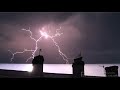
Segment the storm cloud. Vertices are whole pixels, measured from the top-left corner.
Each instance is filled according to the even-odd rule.
[[[75,58],[81,51],[85,63],[120,63],[120,55],[119,57],[120,51],[120,39],[119,41],[120,35],[120,13],[90,12],[13,12],[9,13],[5,12],[7,13],[0,13],[0,43],[1,41],[0,50],[0,62],[3,63],[10,63],[10,58],[13,56],[7,51],[10,50],[13,52],[19,51],[23,51],[25,49],[23,48],[32,49],[35,47],[35,42],[29,38],[30,34],[27,32],[20,30],[24,28],[26,29],[30,28],[33,33],[33,37],[37,39],[40,35],[38,31],[42,27],[47,25],[51,25],[56,28],[60,28],[58,27],[61,26],[61,32],[63,33],[60,37],[56,37],[55,39],[57,43],[58,43],[60,47],[62,52],[68,57],[71,58]],[[39,42],[38,46],[43,49],[42,53],[45,59],[45,63],[50,63],[54,64],[65,63],[65,62],[59,54],[56,47],[52,41],[52,40],[48,39],[48,40],[43,39]],[[16,55],[14,61],[12,62],[17,63],[26,63],[25,60],[32,54],[29,52],[24,52],[26,53]],[[69,60],[70,63],[74,62],[72,61],[74,60]],[[56,32],[53,30],[51,30],[51,32]],[[36,55],[39,54],[37,50]],[[31,63],[31,59],[30,61],[27,63]]]

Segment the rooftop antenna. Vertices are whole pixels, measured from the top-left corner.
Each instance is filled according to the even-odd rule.
[[[40,52],[43,50],[41,49],[39,49],[39,54],[40,56]]]
[[[78,58],[81,57],[81,51],[78,56]]]
[[[79,55],[81,58],[81,51]]]

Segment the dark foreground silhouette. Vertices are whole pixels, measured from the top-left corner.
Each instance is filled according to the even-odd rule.
[[[39,54],[37,57],[36,55],[32,61],[33,69],[33,71],[32,72],[22,71],[8,70],[4,70],[0,69],[0,77],[11,78],[39,78],[37,77],[42,78],[80,78],[85,77],[83,78],[92,77],[97,77],[95,76],[88,76],[84,75],[84,66],[85,64],[83,60],[82,62],[82,58],[84,58],[80,55],[79,57],[75,58],[73,63],[72,66],[73,74],[64,74],[48,73],[44,73],[43,70],[44,58],[43,56]],[[118,77],[118,66],[112,66],[108,67],[105,67],[106,75],[106,77]]]
[[[39,55],[35,57],[34,58],[32,62],[33,66],[33,69],[32,74],[35,75],[43,76],[43,69],[44,57],[41,55]]]
[[[105,67],[106,72],[106,76],[109,77],[118,77],[118,66],[111,66],[109,67]]]

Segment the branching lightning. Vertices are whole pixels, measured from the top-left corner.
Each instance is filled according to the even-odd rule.
[[[68,59],[71,59],[67,57],[61,50],[58,44],[55,40],[54,38],[62,35],[62,34],[64,34],[59,32],[61,28],[61,27],[58,29],[57,29],[55,34],[51,36],[52,35],[49,35],[46,31],[45,33],[44,28],[43,26],[42,30],[39,31],[41,35],[38,39],[33,38],[32,31],[31,33],[30,27],[27,31],[27,29],[22,29],[22,30],[30,33],[30,37],[34,42],[35,40],[35,49],[31,50],[26,49],[22,50],[24,51],[18,52],[13,53],[12,51],[8,50],[8,51],[12,53],[12,56],[11,61],[13,61],[15,55],[18,54],[26,52],[32,52],[32,56],[27,59],[26,62],[28,62],[28,60],[33,59],[35,56],[35,54],[38,49],[38,43],[41,39],[43,37],[47,39],[48,38],[50,38],[53,42],[55,46],[56,46],[58,51],[60,55],[66,63],[67,65],[69,63]],[[50,30],[49,31],[50,33]]]
[[[37,52],[38,46],[38,41],[40,41],[40,40],[42,37],[43,36],[39,37],[40,38],[36,40],[36,39],[32,37],[32,33],[30,29],[29,27],[29,30],[23,29],[21,29],[30,33],[30,38],[35,41],[35,45],[36,43],[35,48],[34,50],[23,49],[25,50],[21,52],[17,52],[13,53],[9,50],[7,50],[11,52],[13,56],[12,55],[11,61],[13,61],[15,55],[19,53],[30,52],[32,52],[32,56],[27,59],[26,62],[29,60],[34,58],[35,54],[36,50]]]

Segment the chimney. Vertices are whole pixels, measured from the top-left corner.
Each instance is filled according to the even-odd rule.
[[[118,77],[118,66],[111,66],[109,67],[105,67],[106,75],[106,77]]]
[[[43,75],[43,69],[44,57],[41,55],[37,55],[39,56],[34,57],[33,62],[32,60],[33,68],[32,75],[36,76],[40,77],[38,76],[42,77]]]
[[[74,63],[72,64],[73,72],[73,77],[75,78],[79,78],[84,76],[84,61],[82,61],[82,57],[81,56],[78,58],[74,59]]]

